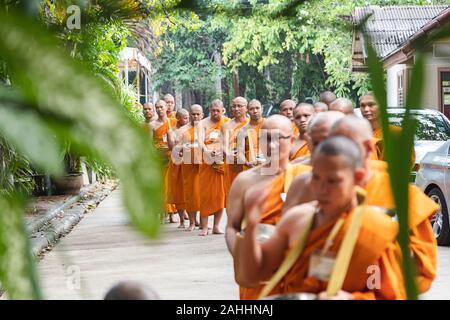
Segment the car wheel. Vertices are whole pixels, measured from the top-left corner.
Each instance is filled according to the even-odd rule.
[[[432,226],[438,245],[446,245],[446,246],[450,245],[450,228],[448,212],[446,201],[444,196],[442,192],[439,188],[433,188],[428,192],[428,196],[438,204],[440,208],[436,213],[431,219]]]

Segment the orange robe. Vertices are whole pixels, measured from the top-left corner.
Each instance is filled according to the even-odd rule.
[[[167,117],[169,118],[176,119],[176,111],[171,111],[173,112],[168,113]]]
[[[299,148],[295,151],[295,152],[290,158],[291,161],[301,157],[306,156],[311,154],[307,143],[305,143]]]
[[[398,232],[398,224],[387,215],[371,207],[367,207],[362,219],[361,227],[359,233],[343,285],[342,290],[352,293],[355,299],[406,299],[404,287],[401,263],[399,259],[400,249],[396,241],[396,236]],[[331,222],[312,230],[307,237],[305,247],[294,265],[272,291],[271,294],[305,292],[317,294],[326,290],[328,282],[322,281],[314,277],[308,276],[308,272],[311,255],[315,250],[322,249],[329,234],[335,223]],[[344,225],[338,233],[329,252],[337,254],[352,216],[353,212],[348,215],[344,214],[345,220]],[[380,287],[372,290],[367,287],[368,279],[373,272],[369,272],[371,266],[379,267],[380,275]]]
[[[243,165],[237,164],[229,164],[225,163],[224,170],[224,186],[226,194],[227,196],[228,194],[232,183],[239,173],[243,171]],[[231,135],[229,140],[229,144],[232,148],[236,148],[237,144],[237,134],[241,128],[248,124],[248,120],[247,120],[240,123],[234,128],[232,130]]]
[[[193,159],[195,150],[191,153],[191,163],[182,163],[182,169],[183,191],[184,196],[185,210],[190,213],[196,212],[200,210],[200,200],[199,195],[200,191],[199,176],[199,164],[194,163]],[[195,127],[191,127],[191,128],[187,130],[185,134],[189,135],[190,143],[194,143],[195,139],[195,132],[194,134]]]
[[[423,293],[429,289],[436,275],[437,263],[437,245],[429,219],[439,209],[438,205],[421,191],[417,186],[410,184],[409,189],[409,212],[410,242],[410,249],[414,254],[417,265],[417,276],[416,278],[419,292]],[[383,161],[372,161],[373,175],[365,187],[367,193],[367,204],[382,207],[388,209],[395,209],[395,204],[391,189],[389,177],[387,170],[387,163]]]
[[[173,161],[169,160],[168,173],[168,196],[167,203],[174,204],[177,210],[180,211],[184,210],[185,206],[184,199],[183,183],[182,170],[182,164],[174,164]]]
[[[263,120],[259,124],[254,127],[250,126],[250,124],[246,124],[248,125],[241,130],[245,130],[245,157],[248,162],[255,162],[260,150],[259,147],[259,133],[261,128],[263,124]],[[254,158],[253,159],[252,154],[250,151],[250,145],[249,134],[251,138],[253,154]],[[243,169],[247,171],[248,167],[244,165]]]
[[[271,185],[271,190],[268,196],[262,215],[260,223],[267,224],[276,225],[281,218],[283,203],[281,196],[282,193],[287,193],[287,190],[285,190],[285,174],[279,174],[274,180]],[[256,287],[250,288],[240,287],[240,300],[256,300],[264,286],[265,285],[260,285]],[[294,164],[293,167],[293,177],[297,176],[304,172],[308,172],[312,170],[311,166],[300,164]]]
[[[384,154],[383,139],[383,135],[382,130],[383,129],[379,128],[373,131],[373,137],[379,140],[374,144],[376,145],[377,155],[378,160],[385,160]],[[389,130],[396,134],[400,134],[402,130],[399,126],[389,125]],[[416,158],[415,152],[414,148],[413,148],[411,156],[411,167],[414,167]],[[371,158],[374,159],[374,157]]]
[[[292,119],[292,124],[293,134],[297,139],[299,135],[299,130],[294,121]]]
[[[209,164],[204,161],[200,165],[200,169],[199,177],[203,192],[200,193],[200,214],[204,217],[211,215],[226,207],[225,198],[226,200],[224,185],[224,164]],[[216,125],[206,130],[204,143],[206,146],[210,146],[209,151],[221,149],[220,145],[216,148],[212,147],[215,145],[220,144],[220,132],[222,125],[229,120],[223,117]],[[219,136],[216,138],[212,138],[210,134],[215,133]]]
[[[165,120],[167,121],[155,130],[153,130],[153,136],[154,142],[156,149],[160,151],[166,162],[170,156],[170,152],[168,147],[167,138],[167,134],[170,128],[176,127],[176,119],[172,119],[168,118],[170,119]],[[168,171],[168,167],[167,164],[164,168],[163,176],[164,180],[164,197],[166,212],[171,213],[177,212],[175,205],[167,202],[168,198],[168,186],[169,182]]]

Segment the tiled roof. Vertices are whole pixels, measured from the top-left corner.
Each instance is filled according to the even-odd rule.
[[[429,5],[425,6],[392,6],[380,7],[376,6],[362,7],[355,8],[352,14],[353,22],[356,26],[368,15],[372,14],[365,23],[363,30],[368,34],[377,53],[380,58],[384,58],[403,44],[407,39],[418,31],[431,20],[437,16],[449,6],[444,5]]]

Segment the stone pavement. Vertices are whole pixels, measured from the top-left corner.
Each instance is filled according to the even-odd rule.
[[[108,289],[116,283],[123,280],[136,280],[153,287],[163,299],[197,299],[201,300],[218,299],[238,299],[238,291],[234,283],[231,258],[227,250],[223,236],[211,235],[205,238],[197,236],[198,230],[191,233],[178,230],[176,224],[166,224],[160,238],[152,241],[143,238],[129,226],[120,198],[120,190],[116,190],[92,213],[88,215],[38,264],[44,294],[47,299],[102,299]],[[430,291],[421,298],[425,299],[450,299],[450,248],[439,247],[439,257],[438,276]],[[79,287],[79,276],[81,276],[81,286]],[[225,228],[225,218],[221,227]]]
[[[166,224],[160,238],[153,240],[144,239],[129,226],[121,200],[120,190],[116,190],[100,204],[94,212],[88,215],[50,252],[38,264],[45,299],[102,299],[109,288],[118,282],[124,280],[136,280],[152,287],[158,292],[162,299],[238,299],[238,290],[234,283],[231,258],[227,251],[223,235],[210,235],[205,238],[197,236],[198,230],[191,233],[177,229],[177,224]],[[81,275],[81,287],[78,283]],[[224,220],[222,228],[226,227]]]

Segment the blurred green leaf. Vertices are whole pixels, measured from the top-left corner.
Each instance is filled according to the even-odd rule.
[[[41,114],[57,120],[51,126],[59,136],[66,135],[78,149],[86,155],[96,155],[114,166],[123,186],[124,203],[129,212],[131,220],[140,231],[149,236],[156,236],[159,229],[159,214],[162,208],[161,183],[162,182],[160,160],[147,136],[127,115],[125,111],[115,99],[111,89],[100,80],[74,61],[59,48],[57,43],[36,23],[13,13],[0,12],[0,53],[9,66],[13,83],[19,87],[27,102]]]
[[[11,196],[0,196],[0,281],[3,289],[6,289],[9,299],[42,299],[41,294],[39,289],[38,278],[35,271],[35,265],[34,258],[30,253],[29,239],[25,236],[26,232],[22,216],[25,209],[25,200],[16,194]]]
[[[18,104],[11,101],[3,101],[0,89],[0,132],[23,154],[37,167],[50,173],[56,175],[62,173],[61,161],[59,160],[60,148],[54,138],[54,134],[34,110],[24,109]]]
[[[405,287],[408,299],[417,300],[418,298],[417,286],[415,280],[415,266],[410,254],[409,243],[408,208],[409,204],[409,183],[411,167],[411,155],[414,140],[415,124],[410,114],[411,103],[415,103],[420,104],[420,100],[422,88],[423,64],[423,60],[417,61],[413,69],[412,80],[411,85],[408,91],[406,110],[401,132],[395,132],[390,129],[388,117],[383,65],[378,59],[369,39],[365,38],[367,44],[368,54],[368,65],[373,89],[379,108],[383,133],[383,140],[385,151],[385,159],[388,163],[388,170],[393,194],[399,221],[399,231],[398,240],[401,248],[403,261],[403,271],[405,282]]]

